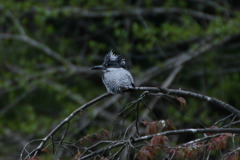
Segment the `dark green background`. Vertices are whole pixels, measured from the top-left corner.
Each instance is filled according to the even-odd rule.
[[[0,0],[0,127],[0,160],[16,159],[24,145],[31,140],[44,137],[55,126],[75,109],[93,98],[106,92],[100,77],[100,73],[89,70],[91,66],[101,64],[106,53],[112,50],[125,58],[129,69],[133,75],[137,85],[146,86],[161,86],[172,71],[180,66],[174,66],[182,59],[174,59],[182,54],[186,54],[190,51],[196,53],[207,45],[213,45],[209,49],[183,64],[182,68],[168,88],[180,88],[201,93],[218,98],[238,108],[240,104],[239,100],[240,82],[240,5],[237,0],[215,1],[189,0],[184,1],[174,0],[167,0],[159,1],[155,0],[145,1],[123,0],[119,1],[105,0],[93,0],[89,1],[79,0],[56,0],[52,1],[42,0]],[[70,126],[69,140],[73,141],[103,128],[110,129],[117,114],[125,105],[138,97],[140,93],[132,93],[119,98],[111,103],[106,105],[108,99],[86,111],[82,117],[76,117]],[[184,114],[173,105],[159,101],[154,105],[158,119],[171,119],[178,128],[210,126],[216,121],[229,114],[225,111],[188,98]],[[153,96],[146,99],[148,104],[152,102]],[[174,62],[167,65],[165,64],[173,57]],[[106,107],[102,110],[95,109],[102,106]],[[130,116],[125,118],[131,120],[135,118]],[[155,120],[148,117],[148,120]]]

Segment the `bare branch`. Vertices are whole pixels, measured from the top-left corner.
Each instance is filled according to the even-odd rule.
[[[221,11],[230,12],[232,11],[228,9],[222,5],[219,4],[213,1],[199,0],[193,0],[191,1],[202,3],[202,4],[210,6],[217,9]]]
[[[240,129],[238,128],[210,128],[212,129],[208,128],[204,128],[206,129],[188,129],[174,130],[162,132],[156,134],[143,136],[144,137],[134,138],[132,139],[132,143],[141,142],[143,141],[152,139],[154,136],[158,136],[165,135],[163,136],[173,135],[177,135],[190,133],[194,134],[203,133],[240,133]]]
[[[184,67],[184,64],[197,57],[216,47],[220,46],[225,43],[232,39],[236,35],[231,35],[224,37],[219,39],[219,38],[208,37],[194,45],[198,46],[197,47],[190,49],[186,52],[184,52],[174,57],[169,59],[162,64],[164,65],[159,66],[155,66],[144,72],[139,77],[135,79],[135,83],[137,87],[138,86],[147,82],[153,78],[157,76],[163,72],[163,71],[168,70],[173,68]],[[105,107],[101,107],[98,109],[106,108],[113,104],[116,101],[121,97],[119,96],[113,96],[106,105],[102,105]],[[152,103],[157,102],[158,99],[156,98]],[[146,116],[148,112],[144,112],[143,116]],[[174,76],[176,76],[174,72],[172,73],[170,73]],[[102,114],[105,112],[99,112]]]
[[[143,98],[143,97],[147,96],[148,93],[154,92],[169,95],[173,94],[174,95],[184,96],[191,97],[204,101],[205,101],[223,108],[231,112],[237,116],[240,116],[240,111],[232,106],[219,100],[218,99],[207,96],[200,94],[188,91],[179,90],[173,89],[166,89],[155,87],[135,87],[125,91],[148,91],[141,95],[139,99]],[[24,151],[28,153],[26,157],[38,155],[39,151],[43,148],[45,144],[49,139],[51,137],[62,127],[67,123],[69,123],[72,118],[77,114],[80,112],[84,111],[86,109],[90,106],[103,99],[111,95],[109,93],[105,93],[80,107],[73,112],[66,118],[55,127],[45,138],[41,139],[41,143],[39,144],[37,148],[30,152],[26,151],[26,145],[24,148],[20,157],[20,159],[22,159]],[[189,129],[179,130],[169,131],[152,135],[142,137],[138,138],[132,140],[131,143],[136,142],[138,142],[150,139],[154,136],[159,135],[171,135],[175,134],[192,133],[222,133],[227,132],[236,133],[240,133],[240,129],[232,128],[218,128],[216,129]],[[86,156],[82,157],[82,159],[89,158],[100,153],[110,149],[118,147],[124,145],[129,142],[129,140],[127,141],[123,141],[110,144],[109,146]]]
[[[237,116],[240,117],[240,111],[234,107],[229,104],[226,103],[222,101],[215,98],[204,95],[201,94],[188,91],[174,89],[170,89],[154,87],[135,87],[128,90],[139,90],[144,91],[159,92],[163,93],[176,95],[181,96],[192,97],[200,100],[205,101],[211,104],[216,105],[225,109]]]
[[[163,88],[168,88],[172,83],[180,71],[181,71],[183,67],[181,66],[176,66],[173,70],[169,75],[166,80],[165,80],[161,86]],[[146,112],[146,110],[151,109],[152,109],[161,97],[162,96],[155,96],[151,101],[151,103],[148,108],[145,109],[145,111],[144,110],[142,115],[141,113],[141,118],[139,119],[146,119],[148,115],[149,112]]]
[[[230,159],[229,158],[230,156],[235,153],[240,151],[240,147],[239,147],[234,150],[224,155],[223,156],[224,160]]]
[[[161,86],[163,87],[161,88],[167,88],[171,85],[178,73],[182,70],[182,66],[180,65],[181,66],[176,66],[174,69],[167,78]]]
[[[26,33],[23,27],[19,21],[18,18],[17,18],[13,15],[11,11],[8,11],[7,13],[14,23],[17,29],[21,35],[26,35]]]
[[[197,57],[216,47],[220,46],[225,43],[232,39],[236,35],[231,35],[221,38],[208,37],[201,41],[193,45],[197,46],[197,47],[189,49],[189,50],[167,60],[160,66],[155,66],[142,73],[140,76],[135,79],[135,82],[136,86],[142,85],[143,84],[149,81],[153,78],[157,76],[163,72],[163,71],[168,70],[173,68],[177,68],[181,66],[184,67],[184,64]],[[102,108],[107,108],[120,98],[120,96],[113,96],[109,102]],[[157,100],[158,99],[154,100],[157,101]],[[99,112],[102,113],[104,112]],[[145,114],[147,113],[146,111]]]
[[[83,105],[74,111],[67,117],[54,128],[47,136],[40,140],[41,142],[36,149],[35,149],[27,155],[27,157],[30,156],[34,156],[38,155],[39,151],[41,151],[46,143],[49,139],[51,137],[63,126],[67,123],[69,123],[72,118],[79,113],[85,110],[90,106],[109,96],[112,94],[106,93],[105,93]],[[23,159],[23,151],[20,156],[20,159]],[[28,146],[25,146],[23,150],[26,150],[24,149]]]
[[[165,70],[172,69],[170,68],[178,67],[188,62],[194,58],[212,49],[217,46],[219,46],[224,43],[228,41],[234,37],[236,35],[229,35],[219,40],[215,40],[217,39],[213,37],[208,37],[205,39],[199,42],[198,41],[197,47],[190,49],[186,52],[178,55],[165,61],[161,66],[155,66],[144,72],[143,73],[136,83],[137,85],[142,84],[147,82],[153,78],[157,76]]]
[[[50,8],[46,8],[47,11],[52,11],[58,13],[60,12],[77,14],[79,16],[91,18],[96,18],[111,17],[130,16],[137,16],[142,15],[146,16],[150,15],[167,14],[188,14],[194,17],[195,17],[208,20],[212,20],[216,19],[216,16],[212,15],[202,12],[194,10],[189,9],[172,7],[173,8],[161,8],[157,7],[153,8],[139,8],[127,7],[123,10],[103,10],[105,9],[99,10],[88,10],[76,7],[67,7],[63,8],[56,8],[58,9]]]
[[[60,54],[52,50],[46,45],[35,40],[31,38],[26,35],[18,35],[4,34],[0,34],[0,39],[12,39],[22,41],[27,43],[32,46],[37,48],[43,51],[49,56],[55,60],[63,64],[68,65],[66,66],[72,69],[73,68],[71,63],[62,57],[61,58]]]
[[[107,151],[118,147],[123,146],[129,143],[129,141],[133,144],[149,140],[156,136],[160,136],[177,135],[186,134],[193,133],[191,134],[206,133],[240,133],[240,129],[238,128],[218,128],[216,129],[185,129],[168,131],[162,132],[155,134],[144,136],[137,138],[130,138],[129,140],[125,140],[117,141],[109,145],[108,146],[91,153],[87,155],[81,157],[77,160],[81,160],[88,159],[102,153]]]

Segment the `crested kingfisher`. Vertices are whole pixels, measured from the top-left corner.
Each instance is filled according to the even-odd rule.
[[[134,87],[134,81],[132,76],[130,72],[127,70],[126,69],[125,59],[123,59],[120,55],[116,55],[111,51],[108,53],[107,53],[104,59],[104,61],[102,65],[95,66],[90,69],[95,70],[100,70],[103,72],[102,79],[103,82],[108,92],[114,94],[122,94],[122,92],[124,89],[128,89]]]

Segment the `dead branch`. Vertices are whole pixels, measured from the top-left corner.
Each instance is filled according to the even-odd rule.
[[[79,113],[85,110],[92,105],[107,97],[111,95],[112,94],[106,93],[105,93],[83,105],[74,111],[67,117],[56,126],[47,136],[42,139],[41,139],[37,141],[41,142],[36,149],[35,149],[29,153],[28,154],[26,157],[32,156],[33,157],[37,155],[38,155],[39,151],[41,151],[46,143],[50,138],[51,137],[62,127],[67,123],[69,123],[72,118]],[[21,160],[27,158],[23,158],[23,154],[26,150],[26,147],[31,143],[28,143],[23,149],[21,153],[20,158]]]
[[[188,51],[180,54],[167,60],[160,66],[155,66],[151,68],[144,72],[143,73],[141,76],[143,78],[138,78],[138,81],[136,81],[136,85],[144,84],[145,83],[162,73],[165,69],[166,70],[181,66],[193,59],[205,53],[210,50],[227,42],[232,39],[236,35],[230,35],[225,37],[224,37],[219,40],[215,40],[219,38],[217,38],[213,36],[211,37],[207,37],[196,44],[197,46],[197,47],[189,49]]]
[[[240,115],[240,111],[232,106],[215,98],[214,98],[200,94],[188,91],[172,89],[166,89],[155,87],[135,87],[126,91],[147,91],[149,92],[144,92],[144,96],[145,96],[149,93],[154,92],[157,96],[158,92],[161,96],[162,94],[171,95],[175,95],[195,98],[223,108],[231,112],[235,115],[239,117]],[[30,152],[28,154],[26,157],[38,155],[39,151],[43,148],[46,142],[62,127],[67,123],[69,123],[72,118],[80,112],[84,111],[86,109],[97,102],[105,98],[110,96],[112,94],[106,93],[102,95],[85,104],[74,111],[67,117],[61,122],[44,138],[40,140],[41,143],[39,144],[37,148]],[[217,129],[188,129],[171,131],[160,133],[158,134],[161,135],[170,135],[174,134],[193,133],[220,133],[227,132],[236,133],[240,133],[240,129],[227,128],[219,128]],[[108,147],[97,152],[93,152],[96,154],[90,154],[89,157],[93,156],[99,153],[112,148],[117,148],[115,147],[121,146],[128,142],[125,141],[123,142],[114,143],[109,146]],[[138,142],[150,139],[154,136],[158,135],[157,133],[156,135],[152,135],[146,136],[139,138],[134,139],[133,142]],[[26,145],[23,150],[20,156],[20,159],[23,159],[23,154],[26,150],[27,145]],[[84,158],[90,158],[84,156]]]
[[[145,91],[156,92],[158,92],[167,94],[172,95],[176,95],[186,97],[190,97],[207,102],[210,104],[215,105],[224,109],[239,117],[240,117],[240,111],[234,107],[229,104],[226,103],[218,99],[201,94],[193,92],[181,90],[182,89],[170,89],[154,87],[135,87],[129,90]]]
[[[26,35],[14,35],[2,33],[0,35],[0,39],[12,39],[22,41],[29,44],[30,45],[39,49],[43,51],[49,56],[55,60],[61,63],[66,65],[67,67],[72,68],[72,64],[61,56],[60,55],[60,54],[56,52],[51,49],[46,45],[35,40],[31,38]]]
[[[137,86],[141,85],[149,81],[160,74],[165,70],[174,69],[173,73],[173,77],[177,75],[174,75],[176,70],[177,71],[186,64],[186,63],[199,56],[214,48],[218,47],[235,37],[235,35],[230,35],[222,38],[214,37],[207,37],[202,40],[203,41],[198,42],[194,45],[198,46],[194,48],[191,48],[187,51],[179,54],[167,60],[160,66],[155,66],[149,69],[144,72],[138,77],[135,80],[136,87]],[[113,96],[111,99],[103,108],[106,108],[110,106],[116,101],[120,98],[120,96],[116,97],[117,96]],[[98,113],[102,113],[104,112],[100,112]]]
[[[51,8],[46,8],[47,11],[51,11],[57,13],[63,13],[61,12],[67,13],[71,13],[76,14],[79,16],[90,18],[97,18],[112,17],[131,16],[137,16],[142,15],[147,16],[151,15],[168,14],[188,14],[194,17],[207,20],[213,20],[217,18],[216,16],[199,11],[189,9],[172,7],[173,8],[161,8],[157,7],[149,9],[150,8],[139,8],[127,7],[123,10],[108,10],[104,9],[98,10],[88,10],[76,7],[66,7],[64,8],[59,8],[55,9]]]
[[[113,149],[119,147],[129,144],[130,146],[130,143],[133,144],[141,142],[152,139],[153,137],[158,136],[178,135],[185,134],[191,134],[208,133],[240,133],[240,129],[238,128],[218,128],[216,129],[185,129],[168,131],[162,132],[155,134],[144,136],[137,138],[133,138],[133,137],[127,140],[122,140],[114,142],[107,146],[103,148],[89,154],[81,157],[77,160],[81,160],[88,159],[102,153]]]

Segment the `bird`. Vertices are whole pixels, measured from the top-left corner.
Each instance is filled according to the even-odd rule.
[[[118,55],[114,54],[112,50],[110,52],[106,54],[103,62],[102,65],[94,66],[89,69],[96,70],[100,70],[103,72],[102,76],[102,80],[108,92],[108,93],[115,94],[123,94],[123,90],[129,89],[134,87],[134,82],[133,78],[131,74],[126,68],[125,58],[124,60],[121,55]]]

